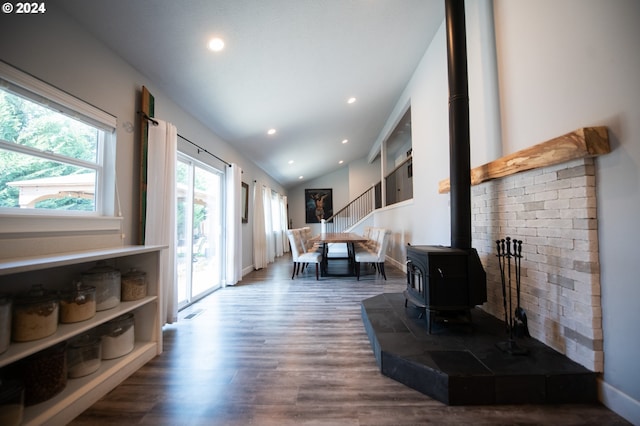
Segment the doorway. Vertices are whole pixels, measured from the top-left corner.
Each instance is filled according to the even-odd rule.
[[[223,185],[224,177],[222,172],[179,152],[177,166],[177,204],[176,220],[177,254],[176,262],[178,285],[178,307],[183,308],[222,286],[222,268],[223,252],[222,248],[223,222]]]

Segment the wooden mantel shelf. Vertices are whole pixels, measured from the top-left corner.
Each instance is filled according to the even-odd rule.
[[[557,164],[581,158],[592,157],[608,153],[610,149],[607,127],[601,126],[599,127],[585,127],[506,156],[471,170],[471,185],[477,185],[486,181],[511,175],[516,173]],[[450,189],[450,180],[446,179],[439,182],[438,193],[448,193]]]

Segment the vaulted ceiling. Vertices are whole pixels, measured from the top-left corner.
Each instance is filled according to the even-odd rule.
[[[386,121],[444,17],[444,0],[110,0],[106,1],[58,0],[70,15],[174,100],[180,106],[257,164],[284,187],[290,187],[334,171],[350,162],[368,156]],[[206,47],[212,37],[221,37],[226,45],[222,51],[214,52]],[[268,136],[267,131],[273,128],[277,133]],[[357,100],[352,103],[346,102],[351,96]]]

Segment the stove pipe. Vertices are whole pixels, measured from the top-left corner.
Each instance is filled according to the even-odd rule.
[[[464,0],[445,0],[445,12],[447,43],[447,54],[449,94],[450,197],[451,219],[451,248],[471,249],[471,193],[470,160],[469,109],[467,56]]]

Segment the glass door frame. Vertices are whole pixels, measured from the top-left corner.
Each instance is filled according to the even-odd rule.
[[[178,280],[178,308],[182,309],[220,288],[224,286],[224,240],[225,236],[224,229],[224,212],[222,200],[224,200],[224,186],[225,173],[213,166],[200,161],[183,152],[178,152],[177,159],[179,169],[181,163],[188,167],[186,196],[184,198],[184,229],[185,233],[182,243],[180,241],[177,222],[176,226],[177,240],[176,254],[183,252],[183,259],[191,259],[191,263],[184,260],[183,266],[177,256],[176,260],[176,268],[178,272],[182,266],[184,275],[180,278],[180,272],[177,273]],[[194,261],[196,254],[194,248],[194,217],[196,169],[200,169],[208,173],[216,174],[219,179],[218,196],[221,202],[217,204],[219,221],[218,225],[217,241],[211,241],[218,246],[214,255],[218,257],[219,266],[216,276],[218,281],[214,286],[194,295]],[[187,284],[186,294],[183,298],[185,291],[181,287],[185,284],[181,279],[185,279]],[[179,191],[175,197],[180,198]],[[178,199],[176,205],[181,204]],[[178,211],[175,216],[178,217]]]

